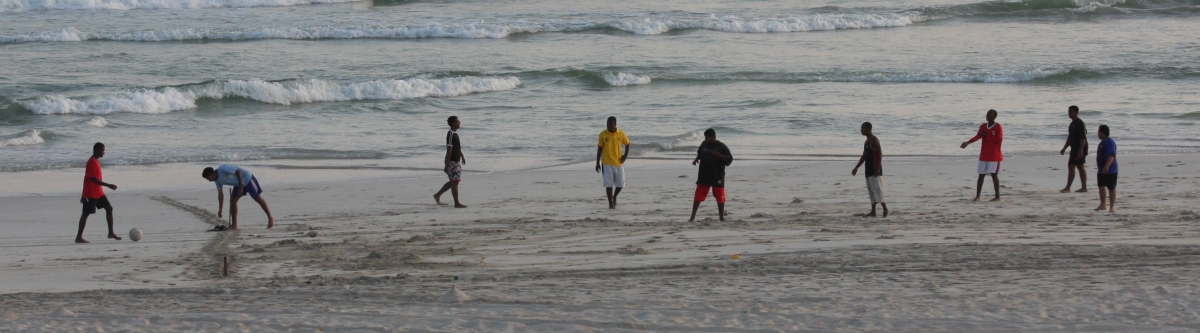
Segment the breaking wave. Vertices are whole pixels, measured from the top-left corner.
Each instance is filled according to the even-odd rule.
[[[362,0],[0,0],[0,13],[7,12],[19,12],[43,10],[123,10],[146,9],[180,9],[223,8],[267,7],[354,2]]]
[[[286,105],[298,103],[384,99],[401,99],[431,97],[454,97],[473,93],[511,90],[516,88],[522,83],[517,77],[458,77],[454,78],[431,79],[381,80],[345,84],[320,80],[310,80],[279,82],[270,82],[259,80],[229,80],[189,86],[146,89],[89,97],[46,96],[18,101],[24,108],[36,114],[93,114],[100,115],[119,112],[158,114],[195,108],[199,99],[244,98],[266,103]]]
[[[609,85],[614,86],[642,85],[651,83],[651,78],[647,76],[630,74],[621,72],[623,73],[610,74],[612,73],[604,74],[604,79]]]
[[[230,41],[272,39],[312,40],[317,39],[367,39],[464,38],[468,39],[505,38],[515,34],[547,32],[570,32],[603,29],[614,29],[640,35],[655,35],[674,30],[701,29],[738,33],[798,32],[907,26],[922,20],[914,14],[814,14],[806,16],[763,19],[744,19],[732,16],[691,19],[653,18],[598,22],[554,21],[550,22],[476,23],[432,23],[420,25],[390,26],[351,26],[337,27],[329,26],[290,28],[259,28],[235,30],[207,29],[177,29],[122,32],[88,32],[69,27],[61,30],[15,35],[0,36],[0,43],[106,41],[134,41],[145,42],[203,40],[226,40]]]
[[[45,141],[41,135],[41,131],[35,129],[29,130],[17,136],[9,138],[4,140],[0,140],[0,147],[9,146],[14,146],[35,145],[44,143]]]

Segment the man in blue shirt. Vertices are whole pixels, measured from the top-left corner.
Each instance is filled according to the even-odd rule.
[[[1101,141],[1098,145],[1097,149],[1096,160],[1098,169],[1097,182],[1099,189],[1100,205],[1094,210],[1101,211],[1106,209],[1105,199],[1107,193],[1108,199],[1107,209],[1111,213],[1115,211],[1115,201],[1116,193],[1115,188],[1118,176],[1118,164],[1116,158],[1116,154],[1117,150],[1115,142],[1109,135],[1109,127],[1106,125],[1100,125],[1098,131],[1098,136]]]
[[[202,177],[215,183],[218,193],[219,208],[217,217],[223,217],[224,195],[222,191],[224,185],[232,186],[230,202],[231,223],[228,229],[237,229],[237,203],[241,197],[248,194],[262,207],[268,218],[268,230],[274,226],[274,220],[266,202],[261,196],[262,190],[257,180],[251,172],[243,168],[234,165],[226,164],[216,168],[208,167],[202,171]]]

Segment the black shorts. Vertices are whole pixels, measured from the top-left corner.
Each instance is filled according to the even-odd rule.
[[[83,205],[83,209],[82,214],[88,215],[96,213],[98,208],[103,208],[111,211],[112,207],[106,196],[101,197],[96,199],[90,199],[84,198]]]
[[[1117,183],[1118,175],[1119,174],[1115,173],[1105,174],[1097,173],[1097,183],[1099,187],[1103,187],[1111,189],[1115,189]]]
[[[1085,152],[1083,157],[1078,156],[1080,152],[1078,148],[1072,147],[1069,152],[1069,160],[1068,164],[1071,166],[1081,166],[1086,164],[1087,157]]]

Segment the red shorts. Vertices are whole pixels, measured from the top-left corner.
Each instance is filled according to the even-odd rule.
[[[712,187],[708,185],[698,185],[695,192],[694,201],[698,202],[702,202],[706,200],[710,188],[713,195],[718,203],[726,203],[726,195],[725,188],[721,187]]]

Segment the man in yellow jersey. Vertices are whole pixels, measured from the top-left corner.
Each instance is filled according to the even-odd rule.
[[[623,164],[626,160],[630,149],[630,142],[624,132],[618,129],[616,117],[608,117],[607,122],[607,129],[600,133],[597,154],[596,171],[602,174],[603,181],[606,191],[610,209],[616,209],[617,197],[624,185]],[[620,146],[624,145],[623,154]]]

